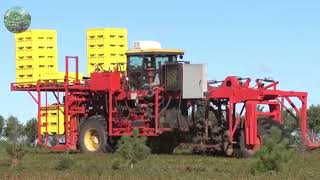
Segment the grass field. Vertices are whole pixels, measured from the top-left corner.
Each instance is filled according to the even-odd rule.
[[[115,170],[111,165],[119,158],[115,155],[100,154],[96,155],[80,154],[71,154],[70,156],[75,162],[71,169],[67,170],[57,170],[56,167],[61,158],[67,155],[59,153],[28,154],[23,160],[21,164],[16,169],[10,169],[9,165],[9,161],[5,154],[0,154],[0,179],[89,179],[149,179],[153,180],[162,179],[282,179],[320,179],[320,152],[313,152],[311,153],[296,154],[284,172],[278,173],[272,173],[253,175],[250,172],[250,167],[251,159],[243,159],[223,158],[189,155],[152,155],[146,160],[136,165],[134,169],[125,169]]]

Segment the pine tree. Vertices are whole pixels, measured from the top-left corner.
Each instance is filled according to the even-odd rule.
[[[117,149],[116,154],[119,154],[126,162],[131,168],[132,169],[133,169],[135,164],[147,158],[150,154],[150,148],[146,146],[146,137],[139,137],[139,130],[137,129],[136,128],[133,132],[133,136],[129,137],[127,136],[123,136],[120,141],[118,151]]]
[[[293,153],[289,150],[288,146],[289,142],[287,139],[282,138],[282,134],[280,130],[277,128],[272,127],[274,128],[271,129],[271,134],[263,137],[263,144],[262,148],[258,151],[255,157],[256,158],[253,164],[252,165],[252,169],[251,169],[253,173],[258,172],[264,172],[273,171],[278,172],[282,170],[284,166],[288,163]]]
[[[37,136],[37,125],[38,127],[37,123],[37,119],[35,118],[33,118],[28,121],[27,122],[24,129],[24,132],[26,136],[29,143],[33,143],[36,140]]]

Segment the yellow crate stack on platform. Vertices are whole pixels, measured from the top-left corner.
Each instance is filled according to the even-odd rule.
[[[16,65],[16,83],[29,83],[39,81],[41,74],[54,73],[58,72],[57,53],[57,33],[55,30],[39,29],[35,29],[20,33],[16,33],[15,36]]]
[[[64,132],[64,118],[65,120],[64,113],[64,108],[63,106],[53,105],[49,105],[51,106],[41,108],[41,134],[45,134],[46,132],[50,135],[58,134],[63,134]],[[59,128],[59,133],[58,131]],[[47,128],[47,132],[46,130]]]
[[[65,72],[58,72],[54,73],[42,74],[40,77],[42,81],[53,81],[61,83],[64,82],[65,78]],[[69,72],[68,78],[69,80],[69,82],[73,82],[76,78],[76,73],[74,72]],[[82,73],[78,73],[78,80],[83,80],[83,75]]]
[[[87,74],[88,76],[97,69],[108,71],[113,71],[118,65],[122,72],[126,70],[126,57],[125,53],[128,48],[127,29],[123,28],[98,28],[94,29],[88,29],[86,34],[87,40],[87,57],[88,61],[87,66]]]

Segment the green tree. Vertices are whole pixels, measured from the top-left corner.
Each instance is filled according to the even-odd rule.
[[[0,136],[1,138],[4,130],[5,122],[5,118],[4,120],[3,116],[0,115]]]
[[[12,116],[10,116],[6,121],[6,125],[4,131],[4,135],[7,139],[7,142],[5,146],[6,151],[8,156],[11,160],[11,168],[15,168],[20,163],[27,152],[27,150],[24,143],[23,138],[25,136],[24,132],[24,128],[23,124],[20,123],[16,117]]]
[[[139,137],[139,131],[140,130],[136,129],[133,132],[133,136],[129,137],[128,136],[124,136],[120,139],[118,151],[117,149],[116,154],[119,154],[133,170],[135,164],[147,158],[150,154],[150,149],[146,144],[146,137]]]
[[[307,113],[307,117],[308,127],[311,129],[317,131],[315,132],[319,132],[320,128],[320,105],[312,105],[308,108]]]
[[[297,118],[293,116],[294,114],[293,109],[290,109],[289,112],[285,110],[282,111],[282,116],[285,127],[285,128],[291,132],[297,130],[300,126],[298,117]]]
[[[25,134],[27,138],[27,141],[31,143],[32,143],[36,140],[37,136],[37,130],[38,126],[37,123],[38,123],[36,118],[33,118],[28,121],[27,122],[24,129]]]
[[[251,167],[252,173],[259,172],[263,172],[274,171],[278,172],[282,170],[289,161],[292,155],[292,153],[289,149],[288,144],[289,146],[289,142],[288,140],[283,138],[282,135],[282,131],[277,128],[273,127],[272,126],[270,135],[267,135],[263,137],[263,144],[262,148],[258,151],[255,157],[256,158],[254,162]]]
[[[19,139],[23,137],[24,133],[24,129],[23,125],[19,122],[17,118],[13,116],[10,116],[6,121],[6,126],[4,130],[4,136],[10,141],[15,142],[19,141]]]

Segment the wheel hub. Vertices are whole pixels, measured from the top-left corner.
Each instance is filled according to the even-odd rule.
[[[84,143],[86,147],[88,150],[93,152],[98,150],[100,147],[100,138],[97,130],[95,129],[88,129],[85,133],[84,139]]]

